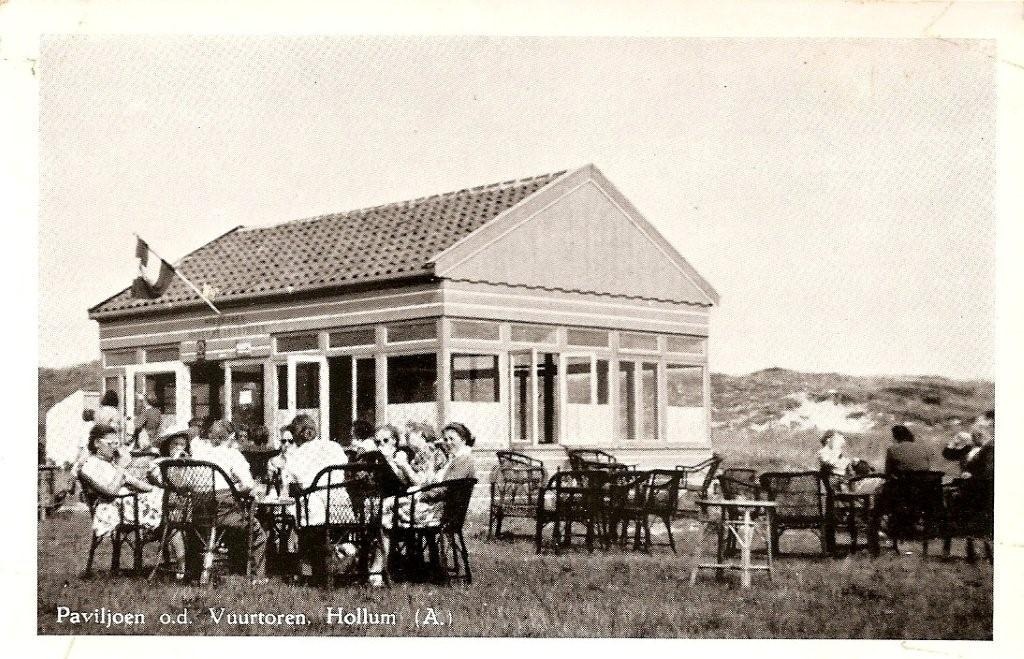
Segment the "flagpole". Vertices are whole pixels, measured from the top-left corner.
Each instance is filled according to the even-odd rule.
[[[158,258],[169,265],[174,273],[184,282],[217,314],[221,315],[220,310],[189,280],[174,266],[167,261],[153,250],[149,243],[143,239],[136,233],[134,233],[137,239],[145,243],[148,249]]]

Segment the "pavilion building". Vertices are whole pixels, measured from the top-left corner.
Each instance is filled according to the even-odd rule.
[[[719,295],[592,164],[575,170],[461,190],[403,202],[261,227],[238,227],[186,255],[175,267],[214,301],[219,315],[178,277],[158,298],[135,298],[130,287],[88,310],[98,323],[103,365],[103,388],[119,390],[123,404],[140,392],[154,393],[169,425],[201,414],[267,429],[274,443],[279,429],[301,411],[318,419],[323,435],[347,444],[353,420],[364,419],[375,425],[421,420],[439,427],[450,421],[464,422],[477,437],[476,451],[486,454],[509,448],[540,457],[552,467],[564,461],[563,447],[599,447],[617,454],[623,461],[648,466],[668,466],[701,459],[709,453],[708,317]]]

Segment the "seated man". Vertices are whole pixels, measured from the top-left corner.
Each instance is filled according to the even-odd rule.
[[[294,439],[295,445],[289,449],[281,469],[285,490],[291,489],[306,490],[312,486],[316,477],[325,467],[347,465],[347,456],[339,443],[319,438],[316,422],[308,415],[299,413],[285,429]],[[351,504],[346,489],[336,488],[330,492],[329,500],[327,491],[318,491],[310,494],[307,498],[302,522],[304,527],[318,527],[328,522],[342,522],[353,520]],[[302,573],[306,576],[325,576],[326,568],[325,544],[322,540],[322,534],[301,533],[299,540]],[[355,547],[350,543],[342,543],[337,549],[345,557],[355,555]],[[330,511],[326,510],[330,502]]]
[[[902,471],[922,471],[931,469],[932,453],[929,447],[915,441],[914,435],[906,426],[898,425],[891,429],[894,442],[887,450],[885,461],[885,473],[890,476]]]
[[[914,435],[906,426],[896,425],[891,430],[894,442],[887,450],[885,461],[885,473],[889,478],[878,504],[880,512],[884,511],[889,513],[889,533],[892,538],[907,537],[925,508],[934,505],[928,492],[912,488],[898,480],[901,473],[908,472],[929,471],[932,465],[932,452],[929,446],[915,441]]]
[[[231,480],[237,492],[241,494],[254,494],[255,483],[248,464],[241,452],[227,444],[231,434],[230,425],[219,419],[211,425],[208,435],[210,447],[196,458],[217,464]],[[215,484],[218,522],[227,528],[226,536],[236,569],[244,570],[244,565],[238,565],[246,539],[248,520],[230,492],[230,485],[218,473]],[[260,523],[252,523],[249,540],[249,553],[254,581],[265,581],[266,567],[265,557],[267,536],[266,531]]]

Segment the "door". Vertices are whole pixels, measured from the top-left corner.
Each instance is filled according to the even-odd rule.
[[[377,423],[376,412],[377,408],[376,393],[376,359],[372,356],[355,359],[352,377],[353,403],[353,420],[364,420],[374,427]]]
[[[510,366],[509,370],[510,384],[510,419],[511,439],[513,443],[536,445],[556,444],[559,440],[562,413],[560,402],[564,396],[564,388],[559,377],[561,361],[558,353],[533,350],[509,352]]]
[[[276,371],[277,413],[275,420],[275,432],[288,423],[298,414],[308,414],[318,425],[320,437],[330,437],[327,358],[316,355],[290,355],[285,364],[278,364]]]
[[[187,423],[191,418],[191,380],[189,370],[182,364],[171,366],[151,364],[125,366],[125,396],[124,407],[129,416],[126,417],[127,437],[134,432],[134,418],[142,412],[142,403],[139,399],[139,395],[152,395],[156,399],[157,408],[161,410],[161,433],[173,425]]]
[[[265,423],[264,386],[264,367],[261,362],[247,361],[232,361],[225,365],[223,383],[223,399],[230,402],[224,406],[224,418],[232,422],[240,431],[244,431],[249,440],[259,445],[263,444],[268,440]]]

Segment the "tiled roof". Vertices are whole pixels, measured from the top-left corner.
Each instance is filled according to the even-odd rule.
[[[197,287],[210,286],[217,288],[215,303],[252,299],[286,293],[305,292],[356,284],[431,275],[430,259],[565,173],[561,172],[494,184],[380,206],[294,221],[268,227],[238,228],[188,254],[175,267]],[[199,296],[178,277],[158,299],[134,299],[130,287],[89,310],[92,315],[131,313],[159,307],[163,309],[202,304]]]

